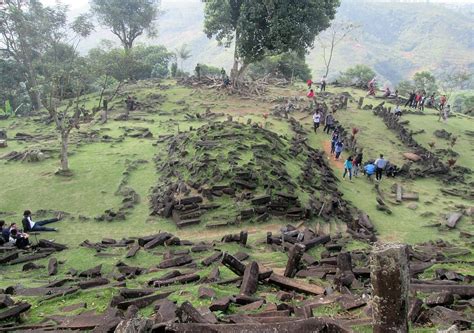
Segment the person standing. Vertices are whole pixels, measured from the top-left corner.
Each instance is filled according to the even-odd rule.
[[[307,82],[308,89],[311,89],[312,87],[313,81],[310,79],[308,79]]]
[[[55,218],[47,220],[35,222],[32,219],[32,214],[30,210],[26,210],[23,215],[24,217],[22,221],[23,225],[25,226],[25,231],[35,231],[39,232],[46,231],[57,231],[57,229],[55,228],[45,227],[46,224],[48,224],[60,221],[62,219],[62,215],[61,213]],[[26,228],[27,226],[28,228],[27,230]]]
[[[357,177],[360,169],[362,165],[363,157],[363,151],[361,148],[359,152],[356,156],[353,162],[353,173],[355,177]]]
[[[336,152],[335,160],[339,160],[339,158],[343,150],[344,146],[343,142],[338,140],[335,145],[335,154]]]
[[[334,155],[335,153],[335,151],[336,145],[339,140],[339,133],[337,129],[333,132],[331,140],[331,155]]]
[[[326,80],[326,76],[324,75],[321,80],[321,85],[320,92],[326,91],[326,84],[327,84]]]
[[[328,113],[326,116],[325,121],[325,126],[323,130],[323,132],[329,134],[330,130],[332,130],[334,126],[334,117],[332,113]]]
[[[447,101],[446,95],[442,95],[440,99],[440,110],[444,110],[443,109]]]
[[[195,70],[198,80],[202,79],[201,78],[201,67],[199,63],[198,63],[195,68]]]
[[[412,91],[409,96],[409,98],[405,105],[405,107],[409,106],[411,107],[414,101],[415,97],[416,96],[415,91]]]
[[[223,82],[225,80],[227,75],[225,70],[222,66],[221,71],[221,78]]]
[[[446,123],[449,117],[450,111],[450,105],[448,105],[442,109],[443,115],[443,119],[445,123]]]
[[[317,130],[320,126],[321,118],[321,114],[319,110],[319,108],[313,115],[313,123],[314,133],[317,133]]]
[[[313,108],[313,106],[315,103],[315,94],[313,89],[310,89],[310,90],[307,95],[307,96],[310,101],[310,108]]]
[[[383,154],[380,154],[380,157],[375,161],[376,171],[376,180],[381,181],[382,179],[383,172],[387,164],[387,160],[385,160]]]
[[[352,174],[353,164],[353,160],[352,156],[349,156],[344,163],[344,172],[343,177],[345,180],[345,178],[348,172],[349,175],[349,180],[352,181]]]

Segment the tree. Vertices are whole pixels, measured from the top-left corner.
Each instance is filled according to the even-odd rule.
[[[464,89],[470,85],[472,81],[472,74],[468,71],[461,69],[454,69],[452,70],[446,71],[441,75],[440,84],[442,92],[446,96],[448,101],[456,90],[460,90]]]
[[[261,61],[253,64],[249,67],[250,76],[260,77],[268,75],[275,77],[279,77],[291,81],[296,78],[297,79],[305,81],[311,76],[311,71],[306,62],[304,56],[302,57],[295,53],[286,53],[267,57]]]
[[[100,24],[110,29],[113,34],[118,37],[121,43],[126,51],[132,49],[135,40],[146,32],[149,37],[155,37],[157,33],[156,23],[159,13],[160,0],[91,0],[90,3],[92,11],[96,16]]]
[[[340,79],[343,83],[348,84],[354,84],[360,86],[367,87],[367,83],[373,78],[374,78],[376,74],[369,66],[359,64],[346,70],[345,72],[341,73]]]
[[[323,58],[326,70],[324,75],[327,77],[329,73],[330,67],[333,57],[335,49],[343,40],[351,36],[352,33],[360,27],[359,25],[353,23],[338,21],[334,21],[329,28],[317,37],[317,41],[321,48],[323,53]]]
[[[302,55],[314,45],[314,40],[317,34],[328,27],[335,14],[336,8],[339,4],[339,0],[306,0],[302,1],[286,0],[205,0],[205,15],[204,30],[209,38],[215,37],[218,42],[226,47],[234,46],[234,63],[231,74],[234,84],[238,84],[240,78],[242,74],[250,64],[261,60],[267,55],[274,55],[292,51]]]
[[[407,80],[403,80],[399,82],[396,89],[398,90],[400,95],[404,96],[408,96],[411,93],[416,89],[415,84],[411,81]]]
[[[24,1],[18,0],[6,0],[4,6],[0,12],[0,50],[2,58],[11,59],[19,65],[26,79],[28,93],[34,109],[39,110],[41,106],[40,92],[38,85],[38,69],[35,63],[40,59],[47,46],[45,42],[52,30],[64,24],[66,20],[64,7],[59,6],[55,8],[44,7],[38,0],[31,0],[28,5]]]
[[[191,50],[189,49],[187,44],[184,44],[180,47],[176,49],[175,50],[175,54],[176,60],[180,60],[180,69],[183,73],[183,65],[184,61],[185,61],[191,57]]]
[[[420,72],[414,73],[413,80],[415,87],[415,89],[420,91],[424,91],[428,94],[436,93],[438,89],[438,87],[436,83],[436,79],[433,74],[427,71],[424,71]]]
[[[53,8],[45,7],[49,11],[53,11],[64,19],[59,21],[44,36],[43,44],[47,47],[41,58],[40,70],[41,74],[40,81],[42,103],[54,122],[59,135],[61,144],[60,155],[60,168],[57,174],[64,175],[70,175],[68,153],[69,135],[74,128],[79,128],[80,115],[84,110],[81,104],[83,95],[88,92],[88,87],[92,80],[92,75],[85,59],[81,58],[76,50],[80,39],[90,34],[92,25],[82,16],[75,20],[71,26],[75,35],[72,39],[66,19],[66,7],[57,6]]]

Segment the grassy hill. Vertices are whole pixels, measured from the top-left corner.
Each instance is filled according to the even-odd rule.
[[[148,251],[141,250],[135,258],[125,258],[126,248],[111,248],[102,253],[79,245],[85,240],[99,242],[105,238],[119,239],[148,235],[166,231],[193,242],[218,240],[224,235],[246,229],[249,233],[249,246],[244,250],[254,259],[279,272],[286,266],[286,254],[273,251],[261,242],[269,231],[276,233],[290,221],[286,218],[273,216],[265,222],[252,220],[222,229],[206,229],[203,224],[179,230],[171,219],[151,213],[152,189],[181,173],[188,182],[202,180],[192,175],[193,169],[207,151],[195,149],[197,143],[226,131],[234,131],[238,138],[223,140],[218,150],[210,152],[206,158],[215,160],[216,166],[208,164],[209,178],[216,176],[217,168],[224,174],[231,167],[229,151],[239,151],[237,166],[246,166],[256,161],[256,156],[266,153],[251,147],[269,143],[258,130],[247,124],[254,124],[275,136],[275,151],[267,155],[275,160],[265,168],[256,169],[264,175],[283,160],[290,179],[298,183],[298,192],[303,202],[308,190],[296,181],[304,167],[305,155],[293,158],[287,155],[293,141],[299,139],[290,120],[296,120],[306,134],[309,147],[325,152],[326,162],[338,179],[337,188],[351,205],[367,212],[375,226],[378,239],[385,242],[404,242],[412,244],[440,239],[453,242],[469,251],[457,257],[458,262],[433,265],[422,276],[432,278],[436,268],[454,269],[460,273],[472,275],[473,244],[459,238],[459,232],[474,234],[473,218],[465,215],[454,230],[444,227],[445,214],[472,206],[472,200],[458,196],[448,196],[441,190],[456,188],[472,191],[473,175],[466,172],[464,182],[446,183],[435,177],[409,179],[404,177],[384,178],[378,189],[383,195],[392,213],[388,214],[377,209],[377,186],[362,176],[351,182],[342,178],[341,163],[328,155],[329,135],[312,132],[311,115],[308,111],[304,87],[270,88],[263,98],[241,98],[213,90],[184,87],[173,81],[146,81],[126,86],[122,94],[136,95],[142,108],[131,113],[132,120],[111,120],[105,124],[99,124],[99,114],[73,134],[70,163],[75,175],[69,178],[55,176],[58,144],[53,127],[46,124],[44,114],[29,118],[12,118],[0,121],[0,127],[8,130],[9,146],[0,150],[2,156],[13,151],[40,149],[47,151],[52,157],[37,163],[1,160],[0,187],[1,218],[9,222],[20,221],[22,210],[43,211],[39,217],[62,211],[67,213],[64,220],[56,224],[60,231],[46,236],[66,245],[70,248],[54,255],[61,263],[57,276],[50,277],[44,269],[22,272],[20,265],[0,266],[0,288],[16,285],[34,287],[69,277],[68,271],[73,268],[79,271],[101,264],[108,277],[116,274],[118,260],[130,266],[155,267],[167,252],[181,249],[172,245]],[[336,118],[345,129],[359,128],[358,145],[364,148],[365,159],[375,158],[382,152],[392,162],[400,166],[406,162],[403,153],[412,151],[372,111],[358,109],[356,101],[365,93],[355,89],[328,87],[331,94],[350,94],[348,108],[336,111]],[[434,131],[443,129],[456,134],[458,140],[453,149],[458,153],[457,164],[470,170],[474,164],[473,155],[472,118],[456,114],[446,123],[437,121],[437,113],[428,109],[423,115],[409,114],[402,116],[410,130],[424,132],[415,136],[423,147],[434,140],[438,149],[448,148],[449,142],[434,136]],[[87,301],[89,310],[105,311],[112,297],[118,294],[117,288],[109,285],[98,289],[86,290],[62,298],[46,301],[33,296],[19,296],[15,299],[29,301],[33,306],[27,316],[28,322],[38,323],[49,316],[62,313],[59,307]],[[303,224],[320,232],[346,235],[346,224],[335,217],[327,221],[315,215]],[[126,212],[124,220],[99,221],[95,219],[107,210],[118,211],[124,204],[123,187],[133,189],[139,198]],[[159,290],[175,292],[170,299],[180,303],[188,299],[195,304],[208,306],[211,301],[198,299],[198,287],[173,285]],[[149,280],[169,273],[172,269],[152,269],[146,273],[127,281],[127,288],[143,288]],[[272,109],[289,97],[299,106],[290,115],[290,119],[268,115]],[[219,221],[234,216],[241,202],[225,199],[216,199],[222,206],[216,215]],[[396,202],[391,188],[397,183],[402,185],[406,192],[418,192],[420,199],[416,202]],[[219,297],[239,293],[236,285],[214,287]],[[343,313],[340,308],[331,305],[319,307],[315,314],[336,315]],[[119,99],[112,103],[111,119],[125,112],[125,104]],[[366,249],[368,245],[359,241],[347,240],[347,250]],[[261,286],[259,290],[266,295],[268,302],[275,300],[275,289]],[[242,249],[238,244],[219,244],[222,250],[234,253]],[[166,137],[176,137],[179,149],[172,153]],[[307,252],[315,258],[321,260],[324,248],[319,247]],[[91,94],[85,106],[90,110],[97,102],[97,96]],[[233,278],[233,273],[226,268],[221,268],[221,278]],[[144,315],[151,315],[153,306],[148,306],[139,312]],[[30,134],[33,139],[19,141],[20,133]],[[163,168],[163,161],[173,161],[174,169]],[[381,100],[368,98],[364,104],[377,105]],[[198,272],[203,277],[210,273],[211,268],[203,268]],[[445,162],[448,158],[441,152],[433,152]],[[363,311],[354,312],[355,318],[364,317]],[[357,331],[368,332],[370,327],[360,326]],[[328,286],[327,281],[315,279],[317,284]],[[136,135],[147,130],[153,137]],[[429,328],[412,330],[416,332],[432,332]],[[48,258],[35,262],[47,266]],[[202,258],[200,254],[192,253],[194,259]],[[209,126],[217,126],[216,132],[210,131]],[[232,123],[226,123],[228,116],[232,116]],[[335,95],[325,97],[328,103]],[[74,314],[87,311],[79,308]],[[216,115],[206,118],[210,111]],[[231,313],[239,311],[233,307]]]

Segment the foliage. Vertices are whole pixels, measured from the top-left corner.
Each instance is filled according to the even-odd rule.
[[[154,46],[138,45],[131,50],[127,51],[117,48],[111,48],[109,43],[105,42],[101,47],[95,48],[89,51],[88,59],[97,72],[103,75],[107,75],[112,77],[119,82],[129,79],[141,80],[153,77],[166,78],[169,74],[169,61],[173,58],[173,54],[167,50],[164,46]]]
[[[465,89],[471,85],[473,76],[471,72],[461,69],[455,69],[444,72],[441,76],[440,84],[443,94],[446,95],[448,100],[450,99],[454,91],[457,90]]]
[[[294,53],[286,53],[279,55],[266,57],[265,59],[249,66],[249,74],[254,77],[260,77],[268,75],[275,77],[282,77],[288,80],[297,79],[304,81],[311,77],[311,73],[310,69],[305,61],[305,57]]]
[[[349,84],[353,84],[365,87],[367,84],[376,74],[371,68],[365,65],[359,64],[348,69],[342,73],[339,79],[342,83]]]
[[[156,22],[159,12],[160,0],[91,0],[91,9],[97,17],[101,25],[107,27],[114,35],[118,37],[125,50],[129,50],[133,48],[135,40],[146,32],[149,37],[153,37],[157,35]]]
[[[183,63],[188,59],[191,57],[191,51],[186,43],[180,46],[180,47],[175,49],[175,58],[176,60],[180,60],[181,63],[180,70],[183,71]]]
[[[314,45],[314,39],[318,33],[327,28],[331,19],[333,20],[339,0],[320,0],[292,1],[288,0],[274,1],[257,0],[253,1],[239,0],[210,0],[205,2],[205,15],[204,30],[209,38],[215,37],[218,42],[229,48],[234,41],[235,49],[232,77],[237,79],[249,64],[262,60],[267,55],[275,55],[290,51],[302,54]],[[237,69],[240,62],[241,68]]]
[[[212,76],[221,76],[221,69],[217,67],[215,67],[211,65],[204,64],[200,64],[201,70],[201,75]]]
[[[396,88],[401,96],[407,96],[415,90],[415,85],[412,81],[408,80],[403,80],[399,82]]]
[[[427,71],[424,71],[420,72],[414,73],[413,80],[416,91],[424,91],[428,94],[430,95],[434,93],[437,93],[438,89],[435,76],[431,73]]]
[[[171,77],[175,78],[177,76],[178,66],[177,62],[173,62],[171,65]]]

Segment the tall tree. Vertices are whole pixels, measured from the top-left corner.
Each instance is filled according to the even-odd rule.
[[[153,37],[157,35],[156,21],[159,14],[160,0],[91,0],[90,4],[93,12],[97,17],[100,24],[110,29],[113,34],[118,37],[125,50],[132,49],[135,40],[146,32],[149,37]]]
[[[54,9],[48,7],[47,10],[54,10],[64,18],[45,35],[43,42],[47,47],[46,51],[41,58],[41,77],[40,82],[42,103],[54,122],[59,135],[61,145],[60,154],[60,168],[57,174],[66,175],[70,174],[68,154],[69,142],[69,137],[72,130],[79,127],[80,115],[84,111],[82,107],[83,97],[87,90],[87,86],[91,79],[90,69],[85,60],[78,55],[77,48],[79,41],[90,34],[93,27],[84,16],[80,16],[69,26],[66,20],[66,7],[58,7]],[[70,28],[74,33],[72,39]]]
[[[356,24],[352,23],[339,21],[334,21],[329,28],[320,35],[317,38],[318,43],[322,50],[323,54],[323,58],[326,70],[325,71],[325,76],[327,77],[329,73],[330,67],[336,47],[344,40],[352,35],[360,26]]]
[[[471,85],[473,77],[472,73],[464,69],[456,68],[450,69],[445,71],[441,76],[440,82],[441,90],[448,100],[449,101],[456,90],[460,90],[468,88]]]
[[[180,60],[181,70],[183,73],[183,65],[184,61],[185,61],[191,57],[191,50],[189,49],[187,44],[184,44],[180,47],[176,49],[175,48],[175,53],[176,59],[178,59]]]
[[[65,12],[65,8],[59,6],[55,8],[45,7],[37,0],[32,0],[28,3],[20,0],[6,0],[4,6],[0,12],[0,55],[4,58],[14,60],[21,68],[26,80],[28,92],[34,109],[38,110],[41,106],[40,92],[38,84],[38,67],[35,65],[48,46],[45,42],[48,38],[53,30],[65,23],[66,19]]]
[[[328,27],[335,14],[340,0],[203,0],[205,4],[205,17],[204,30],[209,38],[215,37],[220,44],[229,47],[234,43],[234,64],[231,73],[234,83],[238,82],[241,75],[250,64],[263,59],[265,55],[278,54],[290,51],[297,52],[301,55],[314,45],[314,40],[317,34]]]
[[[415,84],[415,89],[422,91],[424,91],[428,94],[436,93],[438,89],[435,76],[430,72],[426,71],[422,71],[414,74],[413,78],[414,86]]]

